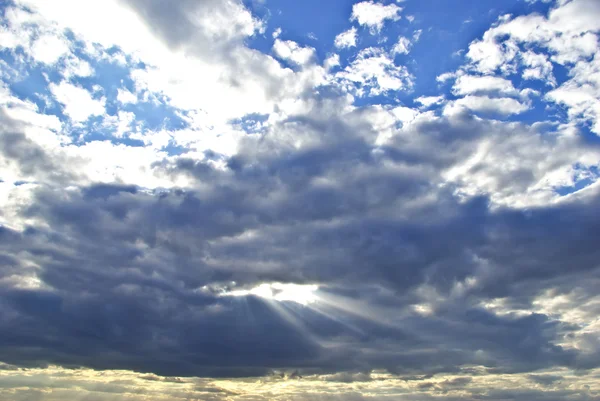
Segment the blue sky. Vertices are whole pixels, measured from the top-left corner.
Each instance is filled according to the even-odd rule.
[[[600,187],[600,3],[595,0],[416,1],[367,0],[295,1],[271,0],[89,0],[16,0],[0,3],[0,398],[14,400],[213,400],[217,401],[276,400],[600,400],[598,224]]]

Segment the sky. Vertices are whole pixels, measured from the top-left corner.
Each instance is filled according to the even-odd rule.
[[[315,401],[600,401],[600,91],[600,0],[85,0],[0,0],[0,400],[21,401]]]

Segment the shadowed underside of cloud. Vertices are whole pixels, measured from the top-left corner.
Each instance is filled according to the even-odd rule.
[[[122,399],[135,400],[394,399],[599,400],[599,363],[600,199],[597,181],[600,151],[596,133],[598,26],[593,19],[564,24],[582,13],[589,0],[557,1],[544,12],[500,17],[480,39],[472,38],[462,66],[437,77],[436,97],[420,88],[418,70],[408,60],[425,36],[407,3],[363,1],[348,9],[343,36],[336,31],[327,50],[280,38],[282,29],[267,35],[269,19],[255,16],[266,5],[233,1],[184,1],[167,7],[162,1],[113,0],[83,8],[69,0],[52,7],[38,0],[21,0],[2,7],[0,93],[0,363],[0,397],[11,399]],[[127,38],[119,24],[109,33],[93,22],[100,11],[130,26]],[[404,39],[406,52],[394,50],[393,34]],[[158,125],[148,123],[159,112],[166,116]],[[272,37],[272,48],[258,50],[267,37]],[[547,86],[530,83],[545,78]]]
[[[3,290],[2,354],[8,363],[48,363],[109,369],[127,369],[169,375],[260,375],[274,368],[303,368],[324,371],[383,368],[398,373],[431,373],[479,363],[496,372],[524,372],[554,366],[589,369],[596,366],[594,355],[560,344],[582,328],[541,314],[500,316],[484,306],[493,299],[507,299],[527,309],[549,288],[568,294],[575,285],[592,298],[597,279],[597,198],[526,210],[490,209],[486,196],[460,201],[448,190],[434,187],[436,176],[386,172],[386,163],[402,163],[400,157],[357,155],[366,144],[345,131],[344,147],[336,149],[341,131],[332,142],[307,153],[277,156],[274,150],[256,166],[250,152],[262,154],[261,146],[241,152],[234,170],[221,170],[184,161],[156,166],[157,172],[191,175],[204,188],[165,192],[141,191],[132,186],[92,185],[63,191],[44,185],[35,189],[33,203],[20,211],[24,218],[47,223],[45,227],[27,226],[22,232],[4,228],[2,246],[7,275],[23,285]],[[219,296],[219,288],[254,286],[261,282],[318,283],[321,301],[306,307],[284,302],[281,306],[260,298],[237,299]],[[470,147],[484,127],[469,116],[456,121],[444,120],[414,128],[420,135],[431,136],[442,126],[448,148]],[[411,161],[422,171],[435,171],[433,166],[449,162],[432,158]],[[351,158],[354,169],[370,171],[365,182],[359,173],[344,177],[338,169],[349,162]],[[319,177],[330,177],[337,184],[319,187],[310,184]],[[456,123],[469,141],[450,137]],[[357,296],[367,309],[352,311]],[[427,305],[428,315],[415,312],[416,305]],[[436,194],[435,202],[410,202]],[[27,288],[27,276],[38,282]],[[355,295],[338,291],[351,288]],[[393,155],[394,144],[386,150]]]

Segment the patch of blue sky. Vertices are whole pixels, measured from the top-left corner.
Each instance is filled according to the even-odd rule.
[[[70,130],[71,137],[78,143],[82,144],[94,141],[109,141],[114,144],[122,144],[135,147],[145,146],[144,142],[138,138],[134,139],[129,136],[134,132],[138,135],[153,131],[165,130],[169,131],[186,128],[188,124],[178,114],[178,110],[171,107],[165,103],[141,102],[135,104],[119,105],[114,99],[111,103],[107,101],[107,116],[112,117],[121,111],[134,113],[135,117],[129,126],[130,129],[120,135],[116,135],[118,127],[113,124],[107,123],[106,116],[95,116],[90,118],[82,124],[73,125]],[[164,148],[167,152],[175,154],[183,153],[183,150],[172,144]]]
[[[333,1],[311,0],[296,1],[282,0],[268,0],[263,3],[249,0],[245,2],[257,17],[267,20],[266,40],[251,40],[250,45],[268,54],[273,41],[272,34],[278,27],[282,29],[281,39],[296,41],[301,44],[316,47],[318,57],[322,61],[332,49],[335,36],[351,27],[349,19],[352,11],[353,0],[339,0]],[[315,36],[317,40],[310,38]]]
[[[134,90],[134,83],[130,76],[130,67],[106,60],[101,60],[89,59],[87,60],[95,71],[93,75],[86,77],[73,77],[71,81],[93,93],[94,87],[99,86],[103,88],[104,95],[107,99],[116,98],[118,89],[123,89]]]
[[[268,114],[251,113],[242,117],[243,118],[234,119],[228,122],[235,128],[241,130],[248,134],[255,134],[260,133],[265,131],[263,125],[267,120],[269,116]]]
[[[410,70],[415,76],[415,88],[418,93],[426,92],[430,95],[437,86],[436,77],[445,72],[454,71],[465,62],[465,54],[471,42],[477,38],[481,38],[493,23],[497,21],[499,16],[507,14],[520,15],[535,11],[543,14],[547,12],[549,5],[542,3],[529,4],[521,0],[485,0],[451,1],[425,0],[423,1],[401,3],[406,6],[404,14],[411,14],[415,16],[414,26],[423,30],[419,41],[415,43],[409,55],[416,61],[416,66]]]
[[[377,95],[369,96],[355,97],[353,105],[357,107],[361,107],[373,105],[396,106],[400,106],[400,105],[409,107],[411,105],[413,94],[407,92],[403,90],[396,91],[387,91],[384,93]]]
[[[171,140],[165,147],[161,149],[161,150],[165,152],[170,156],[180,156],[190,152],[190,149],[184,146],[178,145],[175,141]]]
[[[577,126],[580,135],[587,145],[592,146],[600,147],[600,135],[599,135],[591,130],[592,124],[588,119],[577,124]]]
[[[18,61],[23,55],[18,48],[14,53],[6,50],[0,51],[0,59],[6,62],[6,66],[17,66],[19,70],[16,74],[12,71],[7,71],[9,79],[4,80],[8,88],[14,96],[23,101],[27,101],[35,104],[41,113],[56,115],[59,119],[63,120],[67,118],[62,112],[60,105],[53,100],[53,96],[49,89],[48,84],[54,80],[59,80],[60,74],[54,69],[43,64],[21,63]]]
[[[80,86],[85,88],[91,92],[95,98],[106,97],[106,114],[114,117],[119,111],[132,112],[135,116],[135,122],[142,132],[149,130],[154,131],[163,129],[174,130],[186,128],[188,123],[179,116],[180,110],[169,105],[168,99],[158,96],[132,103],[122,104],[117,98],[119,89],[135,92],[135,85],[130,75],[132,69],[132,65],[124,65],[105,59],[97,60],[88,58],[87,60],[95,71],[94,75],[87,77],[76,77],[72,81]],[[135,64],[133,68],[145,68],[144,64]],[[94,92],[94,88],[99,86],[103,90]],[[118,49],[112,49],[113,52],[118,52]],[[94,136],[91,136],[89,140],[93,140]]]
[[[111,126],[106,124],[103,116],[95,116],[90,118],[82,124],[78,124],[71,127],[70,132],[71,136],[76,144],[81,145],[91,142],[98,141],[110,141],[112,144],[117,145],[122,144],[133,147],[141,147],[145,146],[144,142],[138,139],[133,139],[127,134],[120,137],[115,135],[116,129]]]
[[[519,15],[535,12],[546,15],[551,5],[543,2],[530,3],[520,0],[484,0],[450,1],[428,0],[397,3],[391,0],[379,1],[380,4],[396,4],[403,8],[400,21],[385,21],[382,31],[374,34],[366,27],[359,26],[357,22],[351,20],[353,0],[327,1],[307,0],[300,2],[281,0],[269,0],[263,1],[247,0],[246,4],[257,17],[267,21],[267,28],[264,35],[257,35],[249,40],[249,45],[266,53],[272,53],[274,29],[282,28],[281,39],[295,41],[302,45],[315,47],[320,62],[333,53],[339,53],[341,69],[350,64],[360,49],[370,47],[381,47],[390,52],[400,36],[408,37],[413,42],[409,55],[396,55],[395,65],[405,65],[414,77],[414,90],[390,91],[380,96],[356,98],[356,106],[371,104],[402,104],[415,107],[414,98],[424,95],[430,96],[449,95],[450,86],[440,87],[436,79],[442,73],[455,70],[466,62],[464,55],[473,38],[480,38],[499,17],[506,14]],[[357,27],[357,47],[337,50],[334,46],[335,36],[353,27]],[[422,30],[419,40],[414,40],[413,36],[417,30]],[[280,59],[282,65],[295,69],[293,65]],[[567,77],[558,75],[556,80],[563,81]],[[536,82],[528,81],[528,86],[536,86]],[[406,16],[414,17],[412,23]]]
[[[33,103],[38,107],[39,111],[49,114],[54,114],[60,117],[64,117],[62,114],[61,109],[56,102],[51,101],[52,95],[48,88],[48,76],[47,69],[40,66],[34,66],[21,74],[16,79],[9,83],[8,87],[16,97],[24,101],[29,101]]]
[[[168,101],[164,99],[159,102],[148,101],[129,104],[120,106],[120,110],[134,113],[137,121],[141,123],[141,131],[148,130],[154,131],[163,129],[168,130],[179,130],[187,128],[190,125],[180,116],[180,110],[168,105]]]

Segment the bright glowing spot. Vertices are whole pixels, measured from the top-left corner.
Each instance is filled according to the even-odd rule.
[[[253,288],[245,290],[236,290],[223,293],[222,296],[234,296],[238,297],[252,295],[266,299],[278,301],[288,301],[295,302],[299,304],[306,305],[317,301],[318,299],[317,295],[315,294],[318,289],[318,285],[281,284],[283,283],[265,283]]]

